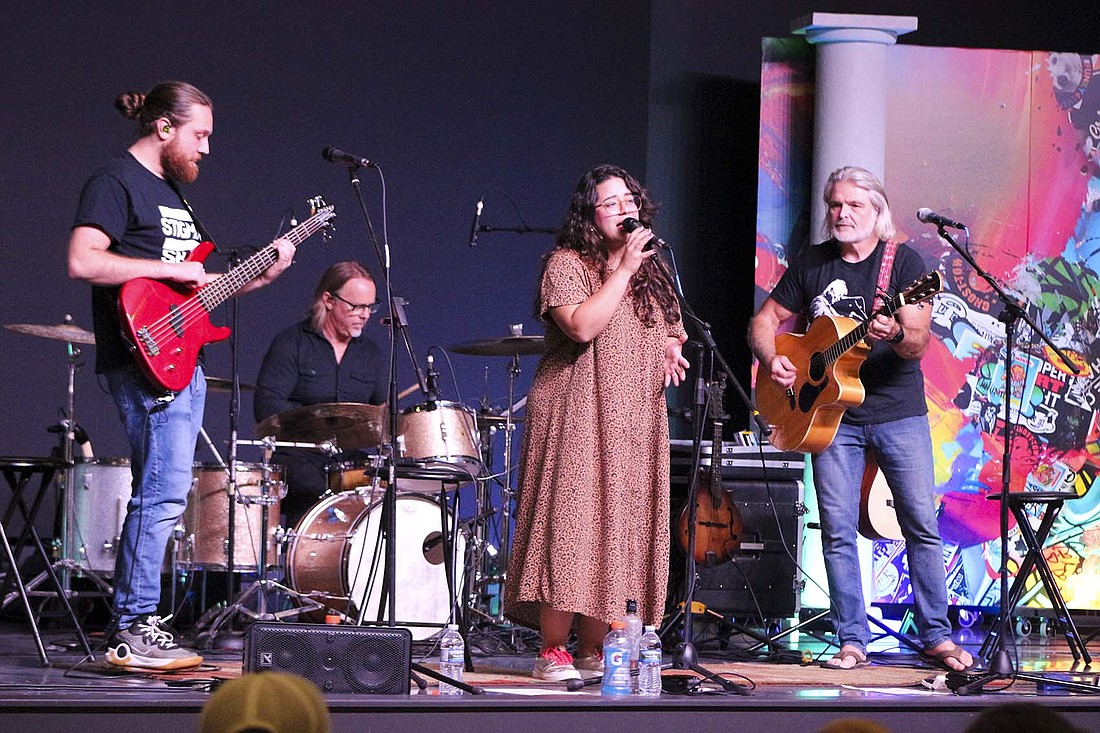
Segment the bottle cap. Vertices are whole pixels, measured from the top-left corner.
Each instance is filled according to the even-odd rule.
[[[337,613],[327,613],[324,619],[324,623],[328,625],[341,625],[341,616]]]
[[[452,623],[446,625],[446,628],[450,630],[458,630],[458,627],[459,628],[457,624]]]
[[[623,622],[618,620],[611,622],[610,627],[612,629],[622,630],[626,628],[626,624]]]
[[[626,613],[637,613],[637,601],[632,599],[626,600]]]

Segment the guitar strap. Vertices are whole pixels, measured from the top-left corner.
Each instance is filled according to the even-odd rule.
[[[191,216],[198,232],[203,241],[207,241],[211,243],[216,251],[219,249],[215,241],[210,235],[197,216],[187,199],[183,195],[178,186],[175,180],[168,176],[165,176],[165,180],[180,199],[184,206]]]
[[[874,298],[871,313],[875,313],[879,308],[885,305],[889,282],[890,277],[897,249],[897,243],[889,240],[885,244]]]

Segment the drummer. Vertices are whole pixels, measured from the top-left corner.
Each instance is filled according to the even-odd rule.
[[[265,356],[256,383],[254,414],[258,422],[270,416],[303,406],[330,403],[367,403],[377,405],[385,403],[388,380],[388,359],[380,347],[363,333],[369,317],[377,309],[375,284],[369,269],[353,260],[334,263],[326,270],[316,288],[310,310],[306,318],[276,335]],[[281,505],[288,526],[292,528],[328,488],[326,466],[363,457],[359,453],[330,455],[319,449],[279,447],[271,460],[284,467],[283,478],[287,485],[287,495]]]

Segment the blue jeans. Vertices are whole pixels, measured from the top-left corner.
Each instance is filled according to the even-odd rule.
[[[925,649],[933,647],[950,638],[943,550],[935,512],[932,446],[927,416],[923,415],[864,426],[841,423],[835,439],[828,448],[812,458],[821,522],[823,550],[833,617],[839,642],[865,650],[870,637],[865,608],[857,549],[858,513],[861,480],[865,464],[865,451],[872,450],[893,493],[895,508],[905,541],[910,579],[914,594],[913,610],[918,634]]]
[[[159,400],[135,365],[109,371],[105,375],[130,444],[133,487],[124,522],[115,567],[114,613],[119,628],[127,628],[138,616],[156,613],[161,594],[161,573],[168,541],[177,521],[184,511],[191,487],[196,443],[203,419],[206,385],[202,368],[197,368],[189,386],[168,403]]]

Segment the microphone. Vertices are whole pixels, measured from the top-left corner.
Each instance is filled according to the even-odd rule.
[[[942,227],[946,227],[958,229],[967,229],[967,225],[953,220],[934,212],[928,208],[920,208],[917,213],[918,220],[924,223],[933,224]]]
[[[329,146],[322,150],[322,158],[330,163],[341,164],[363,168],[377,168],[377,164],[365,158],[355,156],[338,148]]]
[[[630,233],[639,228],[649,228],[637,219],[632,217],[627,217],[621,222],[620,226],[625,232]],[[648,251],[654,246],[667,249],[668,245],[660,238],[655,235],[646,243],[642,251]]]
[[[483,197],[478,199],[476,206],[476,212],[471,226],[470,247],[476,247],[478,235],[480,230],[479,226],[483,208]]]
[[[430,409],[434,409],[435,405],[438,400],[438,373],[434,368],[434,359],[430,352],[427,356],[427,370],[426,375],[427,401]]]

